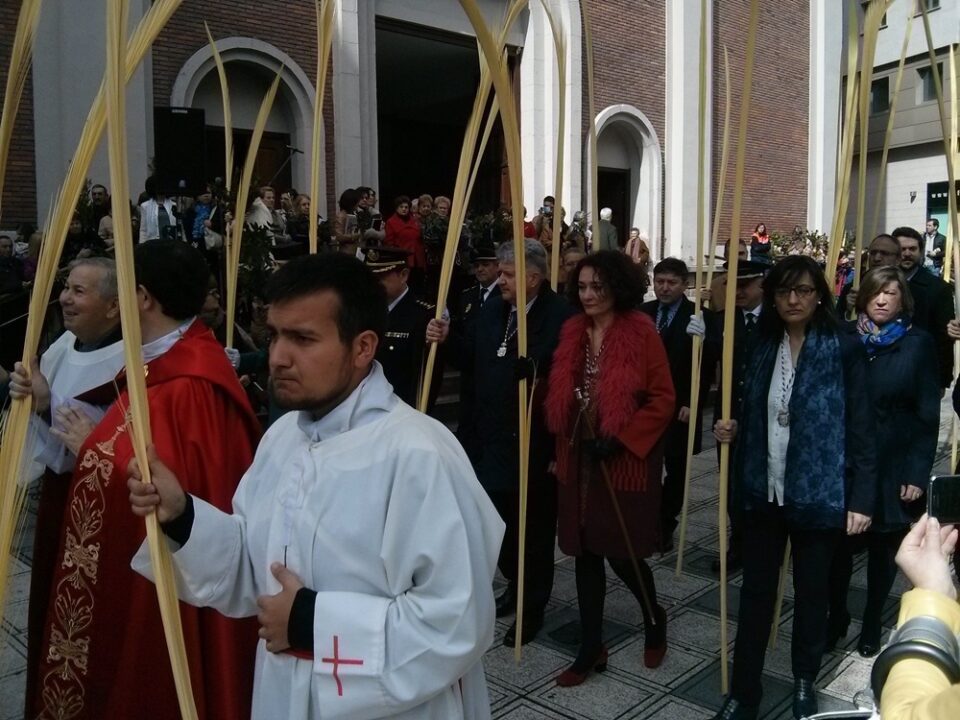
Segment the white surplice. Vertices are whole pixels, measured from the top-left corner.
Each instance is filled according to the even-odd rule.
[[[491,587],[504,526],[478,481],[461,446],[444,426],[398,401],[377,362],[369,375],[348,399],[319,421],[304,412],[287,414],[269,429],[237,490],[231,516],[194,497],[195,517],[189,540],[173,554],[181,599],[194,605],[211,606],[234,618],[257,614],[256,597],[276,594],[281,588],[269,570],[271,563],[282,562],[317,594],[314,618],[314,659],[268,653],[262,640],[258,646],[252,715],[255,720],[350,718],[397,718],[425,720],[480,720],[491,716],[481,657],[493,641],[495,607]],[[143,546],[132,566],[149,578],[148,556]]]
[[[65,406],[77,408],[86,414],[95,422],[99,422],[105,414],[106,407],[92,405],[75,399],[82,394],[110,382],[124,365],[123,342],[119,341],[95,350],[81,351],[76,349],[76,335],[66,330],[41,356],[39,368],[51,387],[50,413],[53,418],[58,408]],[[60,474],[72,471],[76,459],[56,437],[50,433],[50,425],[35,414],[31,420],[31,430],[36,433],[34,460],[39,466],[46,466],[56,473]],[[41,467],[34,477],[43,472]]]

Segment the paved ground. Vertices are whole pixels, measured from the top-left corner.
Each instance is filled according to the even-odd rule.
[[[679,577],[675,575],[676,552],[652,559],[657,588],[668,615],[669,651],[662,667],[650,671],[643,666],[643,626],[638,606],[624,586],[609,571],[605,637],[610,651],[609,669],[576,688],[557,688],[553,678],[571,662],[576,650],[577,614],[573,562],[558,553],[555,585],[544,629],[536,641],[525,647],[521,665],[514,664],[513,652],[499,643],[510,622],[498,622],[496,643],[485,658],[494,718],[498,720],[632,720],[644,718],[692,720],[711,717],[721,701],[719,673],[719,581],[709,567],[717,552],[717,479],[712,438],[707,437],[704,452],[694,460],[694,466],[685,567]],[[0,720],[20,719],[24,684],[26,611],[30,566],[29,552],[21,550],[12,567],[12,593],[2,629],[9,635],[0,655]],[[860,624],[854,619],[846,640],[825,658],[820,682],[821,710],[851,708],[854,695],[868,686],[870,664],[854,652]],[[762,718],[789,718],[792,681],[789,656],[792,619],[792,588],[789,583],[776,648],[767,655]],[[866,581],[863,556],[857,562],[851,588],[850,607],[855,618],[862,612]],[[740,579],[739,574],[730,577],[728,638],[731,650],[736,632],[736,612]],[[899,577],[884,617],[888,627],[895,619],[897,600],[905,585]],[[952,411],[947,401],[943,404],[941,438],[945,440]],[[28,518],[23,547],[31,547],[31,524]],[[937,471],[947,470],[946,450],[938,458]]]

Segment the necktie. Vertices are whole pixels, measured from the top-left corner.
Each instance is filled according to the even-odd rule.
[[[487,297],[488,293],[487,289],[481,286],[479,290],[479,305],[482,307]]]
[[[170,225],[170,217],[165,207],[162,203],[158,203],[158,237],[164,240],[167,233],[167,229]]]
[[[659,334],[662,334],[665,329],[667,328],[669,319],[669,307],[662,304],[660,306],[660,315],[657,324],[657,330]]]
[[[755,327],[758,319],[756,315],[752,313],[746,313],[746,329],[751,332]]]

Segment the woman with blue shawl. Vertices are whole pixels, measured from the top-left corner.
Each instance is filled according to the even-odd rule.
[[[880,650],[882,629],[881,614],[896,575],[895,555],[912,522],[924,511],[923,498],[936,454],[939,429],[940,391],[935,362],[936,346],[931,335],[912,325],[913,299],[904,275],[897,267],[880,267],[872,270],[864,276],[856,301],[856,329],[869,357],[867,377],[876,413],[876,445],[879,486],[870,529],[862,538],[848,539],[836,556],[833,567],[830,620],[828,626],[828,648],[832,648],[846,633],[850,620],[846,602],[852,568],[852,554],[866,548],[868,552],[867,575],[867,598],[857,650],[863,657],[871,657]]]
[[[815,684],[825,646],[829,595],[829,568],[843,536],[863,533],[869,525],[876,493],[876,477],[873,410],[866,379],[866,351],[856,336],[840,329],[834,315],[833,299],[822,270],[812,258],[792,255],[774,266],[765,279],[759,343],[749,365],[740,421],[718,421],[714,430],[718,442],[730,442],[737,436],[732,476],[733,506],[742,513],[743,573],[731,690],[716,718],[720,720],[756,719],[762,695],[761,676],[773,618],[779,574],[786,540],[791,539],[795,597],[792,645],[794,718],[817,713]]]

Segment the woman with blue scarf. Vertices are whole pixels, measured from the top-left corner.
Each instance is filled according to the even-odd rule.
[[[731,691],[716,718],[720,720],[752,720],[758,716],[762,693],[761,678],[776,599],[779,571],[787,538],[791,539],[795,597],[792,643],[793,717],[800,718],[817,713],[815,684],[825,646],[831,562],[844,534],[856,535],[867,530],[874,507],[876,480],[873,409],[866,382],[866,352],[855,336],[838,328],[831,294],[822,270],[810,257],[790,256],[774,266],[765,279],[759,343],[749,365],[740,421],[718,421],[713,432],[720,443],[737,439],[732,476],[733,506],[742,512],[743,575]]]
[[[867,597],[858,649],[862,656],[871,657],[880,650],[882,629],[881,614],[896,575],[895,554],[910,525],[924,510],[922,501],[935,458],[939,429],[940,393],[937,373],[930,360],[936,357],[936,346],[931,335],[912,325],[913,299],[904,275],[897,267],[880,267],[872,270],[864,276],[856,301],[858,334],[868,353],[868,381],[876,413],[876,444],[879,487],[870,530],[863,538],[849,538],[835,558],[831,583],[831,609],[828,630],[828,647],[833,647],[846,633],[850,620],[846,602],[852,568],[852,554],[866,548],[868,552]]]

